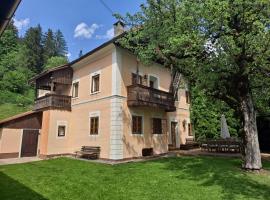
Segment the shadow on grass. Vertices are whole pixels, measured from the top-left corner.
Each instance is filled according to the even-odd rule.
[[[182,157],[180,158],[176,158],[164,159],[156,161],[164,164],[166,170],[175,170],[180,172],[176,178],[189,180],[197,182],[199,186],[206,187],[216,186],[221,187],[222,191],[221,194],[223,199],[237,199],[240,195],[246,199],[270,199],[270,185],[265,184],[265,181],[261,181],[260,179],[269,179],[269,176],[265,176],[257,174],[251,174],[247,172],[242,171],[239,167],[241,161],[236,159],[217,158],[207,157]]]
[[[0,199],[3,200],[46,200],[46,198],[45,198],[39,194],[27,187],[17,181],[13,179],[1,172],[0,173]]]

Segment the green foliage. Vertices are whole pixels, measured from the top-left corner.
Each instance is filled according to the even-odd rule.
[[[63,65],[68,63],[68,61],[66,57],[59,56],[56,56],[49,58],[46,63],[45,65],[45,69],[49,69],[57,66]]]
[[[7,53],[16,49],[18,42],[18,31],[14,25],[12,20],[4,32],[0,39],[0,58],[1,60],[1,56],[7,54]]]
[[[4,119],[15,115],[18,114],[31,110],[32,107],[30,106],[20,106],[16,104],[8,103],[2,103],[4,104],[0,104],[0,120],[3,120]]]
[[[254,123],[249,121],[244,122],[244,113],[247,113],[245,104],[249,104],[248,108],[253,106],[252,98],[255,102],[256,108],[261,112],[269,109],[269,84],[270,70],[270,65],[269,60],[270,50],[269,46],[270,40],[270,1],[264,0],[249,1],[241,0],[230,1],[224,0],[208,0],[204,1],[176,0],[149,0],[141,6],[141,10],[133,15],[129,14],[126,17],[116,16],[132,28],[125,36],[119,40],[119,43],[132,51],[139,56],[140,60],[146,63],[150,63],[153,61],[158,61],[163,63],[165,67],[172,67],[183,74],[189,81],[192,85],[196,85],[204,89],[204,93],[208,96],[224,102],[237,113],[237,118],[241,120],[241,124]],[[201,101],[196,101],[193,110],[204,105],[196,105],[196,103],[203,104]],[[203,115],[202,110],[197,111]],[[259,87],[255,87],[258,83]],[[254,116],[254,112],[250,115]]]
[[[67,46],[66,42],[62,33],[59,29],[55,32],[54,36],[55,34],[55,43],[56,55],[59,56],[66,57],[68,49]]]
[[[13,115],[31,108],[35,97],[33,88],[28,84],[28,80],[37,73],[41,72],[44,68],[44,56],[47,60],[46,64],[48,67],[52,67],[63,64],[68,62],[66,57],[61,55],[65,52],[65,42],[60,30],[56,32],[56,40],[54,37],[52,43],[54,54],[53,52],[54,57],[46,57],[44,52],[43,35],[40,25],[36,27],[32,27],[27,30],[25,35],[22,39],[18,37],[18,31],[12,21],[0,39],[0,102],[1,106],[0,111],[0,118],[7,117]],[[47,42],[46,53],[50,50]],[[53,35],[51,29],[47,30]]]
[[[18,70],[14,71],[9,71],[4,74],[3,78],[0,83],[1,90],[7,90],[12,92],[17,93],[23,94],[28,88],[29,87],[25,87],[27,82],[27,78],[25,74]]]
[[[221,115],[223,114],[225,115],[231,136],[238,136],[240,125],[239,121],[235,115],[235,111],[223,102],[219,100],[211,98],[204,93],[204,91],[195,86],[191,90],[191,97],[192,95],[191,102],[191,117],[193,124],[194,129],[195,127],[195,135],[197,139],[210,138],[220,138],[221,120]]]
[[[44,38],[44,60],[46,61],[50,58],[56,55],[56,51],[55,38],[52,30],[51,29],[47,29],[49,30],[45,33]]]
[[[28,66],[31,71],[35,73],[40,73],[43,69],[44,62],[43,59],[43,52],[44,52],[42,44],[42,29],[40,25],[36,26],[38,27],[32,27],[27,30],[23,39],[23,42],[26,47],[26,50],[25,55],[27,59]]]

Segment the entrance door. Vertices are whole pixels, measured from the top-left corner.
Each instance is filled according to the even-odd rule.
[[[175,149],[176,145],[176,134],[177,122],[171,122],[171,135],[172,147],[174,147]]]
[[[23,130],[22,144],[21,147],[21,157],[32,157],[37,155],[37,150],[38,140],[39,130]]]

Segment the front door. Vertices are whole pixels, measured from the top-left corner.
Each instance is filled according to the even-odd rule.
[[[171,135],[172,147],[174,147],[175,149],[176,145],[176,134],[177,122],[171,122]]]
[[[21,157],[32,157],[37,155],[37,150],[38,140],[39,130],[23,130],[22,144],[21,147]]]

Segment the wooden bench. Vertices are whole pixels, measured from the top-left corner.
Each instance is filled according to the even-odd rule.
[[[100,155],[100,147],[90,146],[82,146],[80,151],[76,151],[75,154],[76,152],[75,157],[76,157],[80,155],[82,157],[84,157],[88,159],[98,159]]]

